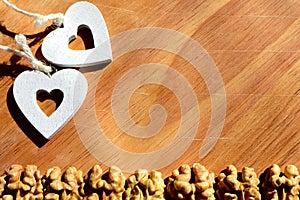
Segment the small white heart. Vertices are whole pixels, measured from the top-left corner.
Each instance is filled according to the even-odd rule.
[[[88,88],[87,81],[83,74],[76,70],[72,69],[64,69],[55,73],[50,77],[39,71],[26,71],[20,74],[15,80],[13,88],[13,94],[16,102],[19,108],[28,120],[45,138],[49,139],[65,125],[75,114],[82,104],[86,96]],[[43,90],[49,93],[56,89],[61,91],[63,94],[63,100],[57,109],[49,117],[42,111],[37,103],[37,92]]]
[[[64,27],[56,29],[47,35],[43,42],[42,47],[42,52],[45,58],[52,63],[62,67],[84,67],[93,66],[101,64],[109,64],[112,60],[112,54],[109,36],[105,21],[102,15],[96,6],[88,2],[78,2],[69,7],[65,14],[64,19]],[[94,48],[85,50],[72,50],[68,47],[70,40],[71,40],[77,37],[78,27],[88,27],[91,31],[94,41]]]

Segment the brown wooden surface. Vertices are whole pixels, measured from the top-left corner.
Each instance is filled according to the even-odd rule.
[[[146,152],[156,150],[172,140],[180,120],[179,105],[172,92],[163,87],[155,85],[145,85],[134,92],[131,98],[129,111],[135,122],[142,126],[149,123],[148,109],[154,104],[162,104],[169,113],[166,126],[159,135],[148,140],[131,139],[116,126],[113,118],[110,105],[113,88],[120,77],[130,69],[144,63],[160,62],[166,64],[182,73],[191,84],[198,98],[201,112],[200,125],[196,136],[191,146],[184,155],[170,165],[159,170],[166,176],[183,163],[201,162],[211,171],[217,173],[229,164],[235,164],[239,170],[244,166],[254,167],[259,174],[271,164],[276,163],[283,167],[288,163],[300,166],[300,35],[300,1],[294,0],[232,0],[158,1],[137,1],[111,0],[109,1],[92,1],[102,12],[111,36],[136,28],[149,27],[159,27],[172,29],[185,34],[195,40],[206,49],[216,64],[224,81],[226,91],[227,109],[226,120],[221,136],[213,150],[203,160],[197,156],[209,124],[211,115],[209,94],[202,77],[194,71],[190,65],[176,55],[158,50],[141,50],[132,52],[115,61],[106,68],[97,88],[96,101],[97,118],[107,136],[118,146],[132,152]],[[88,152],[78,136],[73,119],[47,143],[41,147],[32,142],[19,127],[8,108],[9,92],[17,75],[27,69],[28,63],[6,52],[0,52],[0,172],[15,163],[24,164],[35,164],[43,171],[55,165],[64,169],[69,166],[76,166],[85,172],[98,162],[104,168],[108,168]],[[43,32],[46,27],[34,28],[32,19],[10,10],[1,1],[0,8],[1,31],[0,33],[0,44],[16,47],[12,38],[15,33],[22,33],[27,35],[32,43],[32,50],[37,53],[42,42]],[[11,0],[11,2],[26,10],[43,14],[63,12],[76,1],[72,0],[65,1],[51,0],[40,1],[36,0],[21,1]],[[81,40],[76,40],[70,47],[76,49],[83,48]],[[48,112],[55,108],[48,101],[41,106]]]

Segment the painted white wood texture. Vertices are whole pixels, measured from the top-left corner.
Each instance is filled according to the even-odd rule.
[[[13,88],[13,94],[16,102],[19,108],[28,120],[45,138],[49,139],[65,125],[75,114],[82,104],[86,96],[88,87],[87,81],[83,74],[76,70],[72,69],[64,69],[55,73],[50,77],[39,71],[26,71],[20,74],[15,80]],[[41,109],[37,103],[37,92],[42,90],[50,92],[57,89],[63,92],[63,99],[59,107],[48,117]]]
[[[88,67],[97,65],[102,64],[109,64],[112,60],[112,54],[109,36],[105,21],[101,13],[96,6],[90,3],[86,2],[78,2],[69,7],[65,14],[64,21],[64,27],[56,29],[47,35],[43,42],[42,47],[42,52],[45,58],[52,63],[59,66],[64,67]],[[76,38],[78,30],[83,27],[87,27],[90,29],[93,36],[94,44],[94,48],[90,49],[82,50],[73,50],[68,47],[69,43],[72,39]]]

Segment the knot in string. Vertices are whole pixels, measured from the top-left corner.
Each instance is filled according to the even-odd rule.
[[[51,67],[46,65],[42,62],[37,59],[33,54],[31,51],[30,47],[28,46],[26,37],[22,34],[17,34],[15,37],[15,39],[16,43],[20,46],[23,51],[21,55],[27,59],[31,64],[33,69],[44,72],[45,73],[49,75],[52,70],[52,68]]]
[[[36,27],[40,27],[44,25],[44,24],[50,20],[52,21],[52,24],[58,27],[62,26],[62,25],[64,21],[64,15],[62,13],[58,13],[56,14],[51,14],[44,16],[45,15],[36,14],[36,21],[35,19],[34,24]]]
[[[2,0],[6,5],[7,6],[12,9],[27,16],[37,19],[34,22],[34,24],[36,27],[40,27],[44,25],[44,24],[50,20],[52,21],[52,24],[58,27],[59,27],[63,24],[64,16],[62,13],[52,14],[46,15],[42,15],[37,13],[33,13],[23,10],[19,8],[15,5],[11,3],[6,0]]]

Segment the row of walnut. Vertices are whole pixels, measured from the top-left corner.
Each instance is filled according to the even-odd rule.
[[[0,199],[7,200],[72,200],[82,199],[87,200],[109,199],[112,200],[147,200],[180,199],[195,200],[199,199],[204,200],[262,200],[299,200],[300,182],[300,177],[297,167],[293,165],[287,165],[282,173],[279,166],[275,164],[271,166],[258,178],[253,168],[245,167],[239,173],[234,165],[230,165],[216,176],[207,170],[205,166],[195,162],[191,168],[188,164],[184,164],[172,172],[172,175],[164,179],[161,173],[157,171],[138,170],[126,179],[120,169],[115,166],[110,167],[107,173],[103,173],[102,169],[99,165],[95,165],[84,177],[82,172],[74,167],[70,167],[63,172],[59,167],[49,168],[43,176],[35,165],[29,165],[25,167],[18,165],[12,165],[0,178]]]

